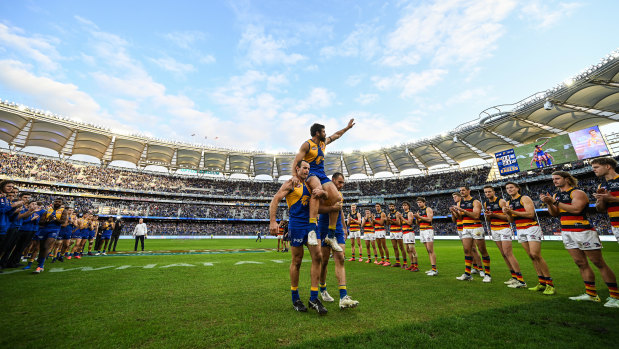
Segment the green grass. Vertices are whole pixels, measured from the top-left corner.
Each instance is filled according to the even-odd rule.
[[[354,262],[347,263],[348,288],[351,296],[361,302],[358,308],[340,311],[335,304],[327,304],[330,313],[321,318],[315,313],[295,313],[291,307],[288,272],[289,254],[272,252],[88,257],[78,261],[47,263],[45,272],[39,275],[22,272],[0,275],[1,347],[22,348],[55,347],[184,347],[333,347],[540,347],[614,347],[619,341],[619,309],[604,308],[601,303],[576,303],[566,298],[585,291],[578,271],[560,242],[545,242],[543,251],[559,293],[550,297],[520,289],[508,289],[503,284],[509,274],[496,248],[491,245],[493,283],[484,285],[478,277],[472,282],[461,282],[454,279],[463,272],[463,258],[459,241],[436,241],[439,277]],[[154,250],[186,250],[252,248],[273,248],[277,243],[273,240],[256,243],[252,240],[147,240],[147,248]],[[533,285],[536,279],[532,266],[522,249],[515,244],[515,252],[521,264],[526,281]],[[604,252],[608,264],[619,273],[619,244],[606,241]],[[301,270],[300,294],[305,302],[309,295],[309,263],[304,263]],[[332,296],[338,294],[332,264],[327,280]],[[608,291],[596,270],[598,289],[602,298],[608,297]],[[427,254],[418,244],[422,270],[428,270]],[[119,250],[132,250],[132,242],[120,240]],[[62,272],[50,272],[56,268],[68,268],[89,267],[95,270],[74,269]],[[236,263],[249,261],[263,264]]]

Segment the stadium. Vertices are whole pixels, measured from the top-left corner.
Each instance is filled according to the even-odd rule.
[[[602,306],[610,292],[598,269],[593,268],[601,302],[575,302],[567,298],[584,292],[578,268],[563,245],[561,220],[550,214],[554,208],[542,199],[543,194],[557,192],[551,175],[558,170],[573,176],[588,199],[585,214],[602,242],[604,258],[611,269],[619,271],[619,247],[608,212],[596,210],[596,195],[603,180],[592,171],[592,159],[619,158],[619,132],[604,133],[604,127],[619,122],[619,51],[615,50],[570,80],[539,93],[489,108],[438,135],[371,150],[329,151],[324,156],[324,173],[330,177],[339,172],[347,180],[341,192],[345,231],[350,230],[351,204],[362,214],[380,205],[386,213],[392,203],[399,212],[404,202],[416,213],[418,197],[434,212],[432,221],[439,274],[433,277],[400,268],[384,268],[376,264],[384,252],[356,245],[366,259],[358,262],[347,238],[344,252],[348,292],[360,304],[351,310],[324,301],[328,315],[296,313],[290,305],[290,247],[270,232],[270,208],[274,196],[297,169],[294,151],[273,153],[257,150],[227,148],[121,132],[8,100],[0,100],[0,181],[14,184],[13,203],[24,193],[30,196],[23,213],[31,202],[56,213],[55,201],[62,199],[63,210],[73,209],[80,222],[88,214],[95,216],[92,237],[68,236],[68,248],[59,243],[47,251],[15,227],[13,238],[4,238],[0,247],[3,339],[2,347],[86,346],[103,347],[301,347],[318,346],[359,347],[529,347],[535,345],[555,347],[611,347],[619,341],[617,309]],[[492,283],[473,275],[471,283],[456,280],[464,268],[462,246],[453,210],[454,196],[465,185],[474,200],[487,204],[484,187],[493,187],[499,199],[511,200],[505,185],[516,182],[522,195],[530,196],[543,237],[543,254],[558,292],[549,296],[523,289],[508,289],[502,282],[511,276],[492,237],[491,222],[481,214],[481,225],[492,263]],[[510,240],[528,286],[537,285],[538,269],[513,234]],[[299,292],[304,302],[309,295],[310,249],[308,245],[300,270]],[[415,234],[419,269],[437,268],[429,263],[418,222],[410,228]],[[332,295],[337,294],[335,251],[331,257],[325,282]],[[273,207],[278,222],[294,220],[284,200]],[[592,130],[603,139],[599,152],[580,140]],[[136,235],[142,220],[147,225],[148,237],[139,247]],[[541,162],[533,149],[541,143],[552,157]],[[392,239],[395,228],[385,224],[387,241]],[[92,161],[79,160],[74,156],[83,154]],[[50,254],[41,258],[39,247]],[[35,268],[41,259],[45,268]]]

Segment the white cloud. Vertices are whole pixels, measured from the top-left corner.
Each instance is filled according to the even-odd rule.
[[[361,75],[350,75],[345,81],[346,85],[353,87],[358,85],[362,82],[363,78],[363,76]]]
[[[308,58],[298,53],[286,54],[287,42],[282,39],[276,40],[270,35],[266,35],[263,28],[257,26],[249,25],[243,34],[238,47],[245,52],[248,63],[255,65],[265,65],[276,64],[293,65]]]
[[[355,126],[345,134],[347,144],[363,144],[363,149],[352,149],[348,147],[338,148],[338,143],[334,143],[334,149],[340,149],[345,151],[354,150],[375,150],[386,144],[393,144],[396,139],[398,143],[407,141],[413,138],[413,134],[419,131],[415,124],[416,118],[411,118],[395,121],[391,120],[383,115],[364,112],[352,113],[351,117],[355,117]],[[348,122],[348,118],[342,118],[337,126],[329,128],[329,124],[325,123],[328,135],[338,130],[345,126],[344,121]]]
[[[55,38],[29,37],[24,35],[24,31],[19,28],[14,27],[10,27],[4,24],[0,23],[0,44],[5,45],[19,52],[29,59],[37,62],[37,65],[47,71],[53,71],[59,69],[59,64],[55,61],[60,58],[60,54],[56,50],[53,44],[59,41]]]
[[[30,72],[32,67],[17,61],[11,60],[0,60],[0,82],[9,88],[31,97],[36,104],[55,113],[92,122],[100,123],[102,115],[101,107],[95,100],[86,93],[80,90],[76,85],[58,82],[46,77],[37,76]]]
[[[398,22],[397,28],[387,36],[386,51],[385,57],[396,57],[407,58],[411,54],[418,53],[432,58],[433,63],[440,65],[455,63],[473,64],[484,58],[488,57],[496,47],[495,43],[504,33],[504,29],[501,23],[514,8],[516,4],[514,0],[504,0],[500,1],[490,0],[470,1],[451,0],[447,1],[439,1],[419,6],[412,5],[406,8],[406,12]],[[394,65],[395,59],[387,61]]]
[[[204,64],[210,64],[215,63],[216,59],[213,55],[202,55],[199,59],[200,62]]]
[[[342,41],[339,45],[323,47],[320,52],[321,55],[328,58],[335,56],[350,57],[362,57],[366,59],[370,59],[376,55],[380,50],[380,45],[378,37],[378,29],[376,26],[368,24],[369,25],[360,25]]]
[[[160,67],[166,70],[179,75],[183,75],[187,73],[195,71],[195,67],[191,64],[181,63],[170,57],[162,57],[164,58],[152,59],[151,57],[151,61],[158,65]]]
[[[574,2],[561,2],[557,5],[537,0],[533,0],[526,4],[522,8],[522,13],[520,17],[525,19],[535,24],[535,27],[540,28],[548,28],[558,23],[560,20],[568,18],[579,8],[585,4]]]
[[[436,84],[441,81],[448,71],[443,69],[429,69],[419,73],[413,72],[407,75],[401,74],[396,74],[384,77],[378,76],[371,77],[375,87],[382,91],[397,88],[401,89],[400,97],[407,98],[419,93]]]
[[[465,90],[449,98],[444,104],[448,105],[460,104],[472,100],[472,99],[486,97],[489,89],[481,87],[480,88],[470,89]]]
[[[330,106],[332,104],[332,100],[335,98],[335,94],[325,88],[313,88],[310,92],[309,96],[303,100],[296,103],[296,110],[301,111],[323,108]]]
[[[178,31],[169,33],[163,35],[163,37],[176,45],[181,48],[187,49],[191,49],[195,48],[196,43],[205,40],[206,34],[202,32],[198,31]]]
[[[361,94],[354,100],[358,103],[362,105],[367,105],[375,102],[379,100],[379,95],[377,94]]]

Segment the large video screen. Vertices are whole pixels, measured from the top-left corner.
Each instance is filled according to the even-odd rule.
[[[501,175],[506,175],[520,171],[524,171],[542,168],[579,160],[608,155],[610,152],[603,138],[598,126],[593,126],[585,129],[554,137],[541,137],[535,140],[533,143],[504,151],[495,154]],[[513,162],[515,156],[517,163],[517,167]]]
[[[574,147],[575,152],[579,160],[601,156],[609,155],[610,153],[600,131],[598,126],[594,126],[588,128],[570,133],[569,136]]]
[[[515,148],[514,150],[520,170],[523,171],[542,168],[559,164],[578,160],[577,156],[568,134],[551,137],[544,137],[536,139],[533,143]]]

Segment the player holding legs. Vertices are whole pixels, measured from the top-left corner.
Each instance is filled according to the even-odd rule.
[[[425,245],[431,265],[431,269],[425,273],[429,276],[434,276],[438,275],[436,264],[436,256],[434,250],[434,231],[432,226],[433,214],[433,210],[429,207],[426,206],[426,201],[423,197],[416,198],[417,204],[420,209],[414,216],[419,223],[420,235],[420,241]]]
[[[340,207],[340,213],[336,227],[336,232],[335,236],[342,249],[340,252],[333,252],[333,256],[335,263],[335,273],[338,281],[340,297],[339,305],[340,309],[353,308],[357,306],[359,302],[350,298],[347,293],[346,278],[344,263],[345,237],[346,236],[344,228],[345,226],[341,209],[341,203],[338,203],[333,209]],[[322,256],[320,279],[319,283],[321,298],[327,302],[333,302],[334,300],[327,291],[326,279],[329,256],[332,249],[323,242],[321,250]],[[327,234],[329,221],[328,213],[330,210],[321,205],[319,211],[320,215],[318,223],[318,231],[321,237]],[[345,182],[343,174],[339,173],[334,173],[331,179],[340,194]]]
[[[389,253],[386,246],[386,234],[385,230],[386,214],[382,210],[380,204],[376,204],[375,207],[376,211],[376,215],[374,221],[374,228],[376,240],[381,257],[381,262],[375,260],[374,264],[384,265],[386,264],[391,265],[389,261]],[[384,259],[386,255],[386,260]]]
[[[482,256],[482,260],[485,274],[482,282],[491,282],[490,269],[490,258],[486,248],[484,232],[480,218],[482,206],[480,201],[473,198],[470,194],[470,189],[467,185],[460,188],[461,199],[457,206],[452,207],[462,218],[463,225],[462,240],[465,256],[465,273],[456,279],[461,280],[472,280],[471,271],[471,266],[473,261],[472,248],[474,242]]]
[[[387,217],[387,222],[390,226],[390,235],[394,251],[395,259],[395,264],[392,265],[392,267],[400,267],[404,269],[407,267],[406,250],[403,242],[402,225],[402,216],[400,212],[396,212],[395,204],[390,203],[388,207],[389,207],[389,213]],[[403,260],[403,265],[400,264],[400,250]]]
[[[303,258],[304,252],[303,246],[306,245],[309,250],[312,261],[310,271],[311,285],[309,306],[321,315],[327,314],[327,310],[318,299],[318,288],[321,266],[321,255],[317,238],[314,244],[309,244],[310,232],[314,233],[312,238],[316,238],[316,222],[309,222],[310,212],[310,199],[312,195],[310,188],[305,183],[310,170],[310,164],[303,160],[299,160],[295,165],[296,178],[301,181],[296,185],[293,179],[286,181],[275,195],[269,206],[270,226],[270,234],[276,234],[279,228],[276,218],[277,211],[279,203],[285,198],[289,211],[289,231],[291,243],[291,259],[290,274],[293,308],[297,311],[306,312],[307,308],[301,300],[298,291],[299,273]]]
[[[364,232],[364,237],[368,258],[365,263],[372,263],[370,245],[371,244],[373,248],[375,260],[377,259],[377,253],[376,244],[375,239],[376,241],[374,230],[374,218],[370,210],[366,208],[365,215],[362,220],[362,224]]]
[[[505,187],[510,199],[503,211],[516,226],[517,233],[519,242],[525,250],[532,261],[538,276],[539,285],[528,289],[532,291],[542,291],[547,295],[551,295],[555,294],[554,282],[550,275],[548,267],[544,259],[541,255],[541,243],[543,236],[542,231],[537,221],[535,221],[535,208],[533,202],[530,197],[520,195],[520,189],[519,185],[513,182],[508,182]]]
[[[402,203],[402,208],[405,213],[401,217],[402,241],[406,249],[408,255],[411,261],[410,267],[406,268],[406,269],[414,272],[418,272],[419,270],[417,262],[417,253],[415,247],[415,234],[413,230],[414,219],[415,221],[414,214],[410,210],[410,204],[406,201]]]
[[[487,184],[483,189],[487,200],[484,204],[485,214],[485,218],[490,226],[492,237],[496,244],[511,274],[511,278],[504,283],[511,288],[524,288],[527,286],[523,279],[517,258],[513,255],[512,244],[513,232],[507,215],[503,213],[503,208],[507,206],[506,200],[497,197],[494,188]]]
[[[591,159],[591,164],[593,171],[598,178],[603,178],[604,182],[599,185],[597,192],[593,195],[596,199],[596,210],[601,213],[607,213],[609,217],[612,231],[619,243],[619,176],[615,170],[617,166],[617,161],[609,157]]]
[[[359,249],[359,257],[358,261],[361,262],[363,261],[362,255],[361,234],[360,229],[362,222],[361,214],[357,210],[357,205],[352,203],[351,207],[351,211],[348,216],[349,232],[349,238],[351,239],[352,257],[347,261],[355,261],[355,242]]]
[[[557,171],[552,174],[553,185],[560,191],[551,197],[548,193],[540,195],[540,199],[548,206],[549,213],[553,216],[560,217],[562,237],[565,247],[578,267],[585,285],[586,293],[579,296],[570,297],[571,300],[600,302],[595,283],[595,275],[587,260],[590,260],[599,270],[602,277],[609,289],[610,296],[604,306],[608,307],[619,308],[619,292],[615,275],[611,268],[607,265],[602,255],[602,245],[596,232],[586,216],[586,210],[589,203],[589,199],[586,193],[576,188],[578,180],[565,171]]]
[[[351,119],[345,128],[328,137],[327,137],[324,125],[314,123],[310,129],[311,138],[302,144],[294,161],[295,164],[302,160],[306,161],[310,166],[310,173],[307,181],[312,193],[312,200],[310,203],[310,221],[316,223],[320,202],[320,198],[326,206],[334,206],[341,198],[331,180],[326,175],[324,169],[324,162],[326,146],[331,143],[340,138],[343,134],[354,126],[354,119]],[[339,246],[334,237],[336,224],[339,212],[329,212],[329,227],[328,238],[324,241],[332,247],[334,251],[339,251]],[[292,174],[293,185],[296,187],[301,181],[295,170]]]

